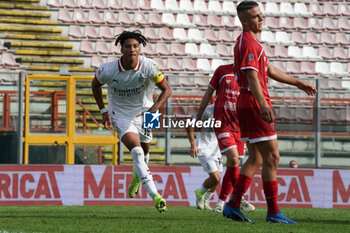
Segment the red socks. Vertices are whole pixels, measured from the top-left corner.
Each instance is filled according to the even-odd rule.
[[[280,211],[280,210],[277,203],[278,187],[277,181],[270,181],[266,182],[263,182],[263,187],[267,204],[268,212],[268,214],[274,214]]]
[[[263,187],[267,204],[268,212],[268,214],[274,214],[280,211],[277,202],[278,190],[278,186],[277,181],[270,181],[266,182],[263,182]],[[242,174],[240,174],[238,179],[235,185],[234,186],[234,191],[230,200],[228,203],[229,206],[233,208],[240,208],[240,202],[242,197],[247,190],[250,185],[252,181],[252,179]]]
[[[253,180],[249,177],[242,174],[240,174],[237,181],[234,186],[234,191],[230,200],[228,203],[229,206],[233,208],[240,208],[240,202],[242,198],[242,197],[247,190],[250,185],[252,181]]]
[[[223,178],[222,186],[220,192],[219,199],[223,201],[226,201],[227,197],[232,191],[234,185],[238,178],[239,174],[239,168],[238,166],[236,167],[227,167],[225,174]]]

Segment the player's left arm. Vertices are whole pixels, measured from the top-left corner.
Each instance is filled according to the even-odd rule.
[[[187,129],[186,127],[186,131],[190,142],[191,147],[190,148],[190,152],[189,152],[191,157],[193,158],[197,157],[199,152],[198,148],[196,144],[194,134],[195,136],[195,132],[194,128],[190,127],[188,127]]]
[[[209,85],[203,97],[202,98],[198,111],[197,115],[197,119],[202,119],[202,117],[203,113],[208,105],[212,97],[213,93],[216,90],[214,89],[210,86]]]
[[[307,93],[309,95],[315,95],[317,91],[315,87],[311,84],[300,80],[290,76],[276,67],[275,67],[270,63],[268,66],[268,75],[273,79],[280,82],[295,86],[300,89]]]
[[[169,84],[162,73],[160,72],[159,72],[156,77],[152,78],[152,80],[157,86],[161,91],[161,93],[158,98],[154,104],[148,111],[155,111],[159,110],[160,107],[164,105],[168,98],[171,96],[172,92],[171,88]]]

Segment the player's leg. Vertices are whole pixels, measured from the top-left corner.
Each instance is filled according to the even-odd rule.
[[[227,159],[227,168],[225,173],[223,179],[222,187],[220,193],[220,200],[225,201],[226,201],[227,196],[231,193],[234,185],[239,175],[239,159],[238,154],[237,147],[234,147],[223,153]]]
[[[150,131],[142,129],[142,121],[141,117],[137,117],[133,119],[127,118],[116,118],[112,114],[111,118],[113,126],[116,130],[121,141],[129,150],[133,159],[134,166],[133,169],[133,175],[132,180],[129,186],[128,191],[129,197],[134,198],[139,190],[140,183],[142,183],[148,193],[153,199],[153,200],[157,199],[157,203],[161,203],[163,205],[156,204],[157,210],[161,212],[166,210],[165,200],[160,197],[154,184],[152,176],[146,163],[145,162],[145,154],[143,148],[141,147],[141,143],[148,143],[152,140],[152,135]],[[149,148],[149,146],[145,145],[145,149]]]
[[[243,165],[238,179],[235,185],[234,193],[233,194],[231,198],[229,203],[232,207],[237,208],[240,206],[240,202],[242,198],[242,197],[248,188],[255,174],[261,166],[262,164],[262,158],[260,152],[256,149],[255,144],[247,143],[247,147],[249,154],[249,156],[247,160]]]
[[[284,216],[280,210],[277,203],[278,190],[277,175],[277,171],[280,158],[277,139],[266,141],[255,144],[257,148],[261,154],[263,159],[262,172],[263,187],[268,209],[268,213],[265,221],[271,222],[284,223],[296,223],[296,222]]]
[[[215,191],[216,188],[219,183],[221,178],[221,174],[220,172],[216,170],[216,171],[209,173],[209,177],[203,182],[203,188],[204,186],[207,190],[205,191]]]
[[[152,197],[157,194],[158,194],[157,189],[156,189],[150,172],[149,169],[144,160],[145,156],[139,140],[139,135],[135,133],[131,132],[126,132],[123,136],[121,140],[126,147],[128,148],[131,153],[133,160],[134,166],[134,170],[137,176],[145,187],[145,188],[150,195]],[[130,197],[134,197],[134,195],[130,193],[129,192]]]
[[[147,191],[147,187],[153,187],[151,188],[155,190],[152,192],[156,192],[157,193],[153,196],[148,192],[153,199],[154,204],[158,211],[162,213],[163,212],[167,210],[166,204],[166,200],[158,193],[155,185],[150,171],[147,165],[149,161],[149,153],[150,143],[152,139],[153,138],[152,133],[149,129],[144,129],[142,126],[142,122],[140,121],[134,121],[139,133],[141,145],[143,149],[145,154],[144,161],[148,170],[150,179],[147,183],[143,183],[143,184]]]
[[[139,135],[133,132],[127,132],[129,133],[125,133],[122,137],[121,140],[123,143],[129,150],[132,156],[134,167],[133,165],[132,176],[132,180],[129,186],[128,190],[128,194],[130,198],[134,198],[137,195],[139,188],[141,182],[139,177],[143,177],[138,175],[142,173],[140,171],[144,170],[146,168],[142,168],[143,163],[139,163],[140,158],[138,157],[137,152],[141,154],[138,156],[142,157],[143,155],[143,151],[140,144],[139,139]]]
[[[235,146],[224,152],[224,156],[225,154],[227,158],[227,165],[226,170],[224,175],[218,201],[214,209],[215,212],[222,212],[224,204],[229,194],[232,192],[234,183],[235,183],[239,175],[239,161],[238,152],[236,146]]]
[[[240,207],[243,211],[250,212],[255,210],[255,206],[250,203],[242,197],[241,201],[240,202]],[[242,141],[239,141],[237,145],[237,149],[239,157],[240,160],[244,158],[245,154],[245,150],[246,142]]]
[[[197,208],[202,210],[206,209],[205,202],[205,197],[208,192],[211,192],[211,188],[213,185],[213,181],[210,175],[213,173],[209,173],[209,177],[202,183],[201,187],[200,187],[195,190],[196,200],[196,204]]]
[[[223,213],[223,215],[237,221],[246,221],[250,222],[251,220],[244,216],[240,209],[240,204],[243,196],[246,191],[251,183],[252,179],[257,171],[260,167],[262,163],[262,158],[258,150],[256,149],[254,144],[247,143],[247,147],[249,155],[248,159],[243,165],[241,169],[239,177],[234,187],[234,191],[231,196],[230,200],[225,206]]]
[[[209,150],[200,149],[199,155],[198,157],[201,164],[204,170],[209,176],[203,183],[200,188],[195,189],[196,199],[196,204],[198,209],[204,209],[211,210],[209,203],[210,198],[213,196],[215,190],[221,179],[222,163],[222,158],[220,154],[215,152],[219,152],[219,150],[215,151],[214,154],[209,153],[205,153],[211,151]],[[209,156],[206,154],[211,154]]]
[[[139,135],[137,128],[133,122],[133,119],[127,118],[115,118],[114,114],[112,115],[111,116],[112,124],[116,131],[121,142],[128,148],[131,153],[131,155],[135,154],[136,151],[141,150],[143,155],[143,151],[140,146],[140,142]],[[137,161],[139,159],[134,156],[132,156],[134,164],[134,166],[132,170],[132,180],[130,184],[128,189],[128,193],[130,198],[134,198],[139,190],[140,182],[139,176],[136,174],[136,170],[135,166],[137,166],[138,170],[140,170],[140,166]]]
[[[144,152],[145,156],[145,163],[148,165],[150,157],[149,151],[150,147],[150,143],[147,143],[141,142],[141,146]]]
[[[204,181],[200,188],[195,189],[196,197],[196,204],[198,209],[212,210],[211,209],[209,205],[209,201],[213,195],[215,191],[217,186],[219,183],[221,179],[221,172],[219,171],[215,171],[211,173],[209,173],[209,177]]]
[[[204,181],[203,185],[207,186],[211,186],[210,187],[204,196],[204,209],[211,210],[212,210],[209,204],[209,201],[212,197],[213,196],[217,186],[220,182],[221,178],[221,171],[217,170],[209,174],[209,178],[205,181]]]
[[[139,188],[140,180],[147,192],[152,198],[158,211],[162,212],[166,210],[166,202],[159,194],[154,183],[153,178],[149,169],[146,163],[145,164],[145,159],[144,152],[141,146],[139,139],[139,135],[131,132],[129,132],[124,134],[121,140],[126,147],[130,150],[133,160],[134,164],[133,179],[129,187],[129,197],[135,197]],[[134,175],[136,173],[137,177]]]
[[[141,183],[139,178],[136,173],[135,168],[133,168],[132,175],[133,175],[131,184],[129,186],[129,191],[128,189],[129,196],[130,198],[134,198],[137,194],[139,190],[140,183]],[[149,143],[141,143],[141,146],[144,152],[145,156],[144,160],[147,166],[149,162]]]
[[[260,152],[256,149],[255,144],[254,144],[247,142],[246,144],[248,151],[249,155],[245,163],[242,165],[240,174],[243,174],[249,177],[253,178],[255,174],[259,169],[262,165],[262,158]]]
[[[239,157],[237,149],[238,142],[240,141],[240,133],[232,132],[231,128],[225,129],[226,128],[215,129],[215,131],[220,149],[220,152],[225,155],[227,159],[226,168],[225,174],[224,174],[221,188],[218,201],[214,210],[214,211],[218,212],[222,212],[223,207],[226,200],[228,196],[232,191],[234,185],[238,177],[239,173]]]

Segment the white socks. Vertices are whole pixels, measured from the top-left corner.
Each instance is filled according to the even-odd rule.
[[[225,201],[224,201],[220,199],[219,199],[216,205],[219,206],[223,207],[225,203]]]
[[[205,194],[204,197],[204,201],[208,202],[210,199],[214,194],[214,193],[209,191],[209,189],[205,188],[202,184],[200,188],[200,192],[201,194]]]
[[[143,149],[140,147],[135,147],[131,150],[131,154],[133,159],[135,171],[141,182],[150,196],[153,198],[154,195],[158,194],[156,187],[154,183],[153,178],[149,169],[145,161],[145,157]]]
[[[209,201],[214,194],[213,192],[209,192],[209,191],[205,193],[204,200],[205,202],[209,202]]]

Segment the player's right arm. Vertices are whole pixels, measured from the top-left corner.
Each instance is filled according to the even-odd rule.
[[[103,101],[102,88],[101,89],[102,84],[98,81],[96,75],[91,84],[93,95],[98,106],[100,110],[105,109],[105,106]],[[102,123],[104,127],[104,128],[109,130],[111,127],[111,119],[109,114],[107,113],[109,112],[103,112],[102,115]]]
[[[186,129],[187,133],[190,143],[191,146],[190,151],[190,156],[193,158],[197,157],[199,152],[198,148],[195,141],[195,137],[194,136],[195,132],[194,128],[190,127],[189,127],[187,128]]]
[[[218,87],[219,85],[219,81],[222,76],[222,71],[221,73],[222,67],[223,66],[219,66],[215,71],[208,85],[208,87],[201,101],[199,109],[197,115],[197,119],[202,119],[203,113],[208,105],[211,99],[214,92]]]
[[[257,71],[250,69],[245,71],[246,79],[247,77],[248,84],[253,95],[257,101],[260,107],[260,110],[263,120],[269,123],[273,122],[273,120],[275,117],[273,110],[268,103],[264,96],[261,85],[260,84]]]
[[[208,87],[203,97],[202,98],[197,115],[197,119],[201,119],[203,114],[203,113],[208,105],[212,97],[214,90],[211,86],[208,86]]]

